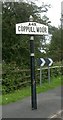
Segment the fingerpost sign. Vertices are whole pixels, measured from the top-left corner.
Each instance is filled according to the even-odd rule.
[[[23,34],[36,35],[44,35],[42,34],[47,35],[48,33],[48,26],[34,22],[30,21],[31,22],[20,23],[16,24],[16,34]]]
[[[33,111],[35,109],[37,109],[37,100],[36,91],[36,87],[35,72],[35,59],[34,55],[35,57],[34,50],[34,35],[47,35],[48,33],[48,26],[35,22],[33,22],[33,18],[30,14],[29,22],[21,23],[16,24],[16,34],[25,34],[26,36],[26,34],[30,35],[30,57],[31,71],[31,99],[32,107]]]

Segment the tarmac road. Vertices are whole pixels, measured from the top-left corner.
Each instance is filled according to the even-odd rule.
[[[31,107],[31,97],[27,97],[26,99],[21,100],[17,102],[6,105],[3,105],[2,110],[2,117],[5,118],[49,118],[55,114],[59,111],[61,111],[61,87],[58,87],[56,88],[43,93],[38,94],[37,97],[37,110],[32,110]],[[63,100],[63,97],[62,98]]]

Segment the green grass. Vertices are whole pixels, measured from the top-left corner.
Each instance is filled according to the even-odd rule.
[[[61,77],[56,77],[58,78],[52,78],[51,82],[49,83],[51,84],[45,83],[40,87],[41,86],[37,86],[37,91],[38,93],[42,92],[46,92],[46,91],[54,88],[61,85]]]
[[[21,100],[25,98],[26,98],[26,97],[31,95],[31,88],[30,87],[27,87],[23,88],[21,90],[17,90],[13,93],[0,96],[0,104],[7,104],[13,102],[17,102],[15,101]],[[38,85],[37,86],[37,93],[46,92],[46,91],[54,88],[61,85],[61,77],[56,77],[58,78],[53,78],[51,79],[51,83],[50,84],[46,83],[42,84],[42,86]],[[1,101],[1,99],[2,99],[2,100]]]
[[[20,89],[22,90],[17,90],[13,93],[7,94],[2,96],[2,104],[7,104],[11,102],[14,102],[18,100],[23,99],[28,96],[30,96],[30,92],[31,94],[30,90],[31,92],[30,87],[26,87],[24,88]]]

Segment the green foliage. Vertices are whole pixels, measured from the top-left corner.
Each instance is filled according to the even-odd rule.
[[[31,82],[30,70],[26,69],[28,70],[22,70],[22,69],[17,67],[16,64],[10,64],[6,65],[8,64],[3,64],[3,70],[4,70],[6,71],[3,71],[2,82],[2,93],[4,94],[14,92],[16,90],[21,89],[26,86],[29,86]],[[51,68],[50,72],[51,70],[51,78],[52,78],[63,75],[62,71],[63,67],[62,70],[59,66],[59,68],[52,68],[54,69]],[[42,83],[48,83],[48,69],[43,69],[42,72]],[[40,81],[40,71],[35,70],[37,71],[35,71],[35,76],[37,78],[35,78],[38,85]]]
[[[49,56],[54,60],[52,61],[57,61],[55,62],[60,61],[61,61],[62,55],[61,56],[62,51],[61,46],[62,46],[61,41],[61,28],[55,28],[53,27],[51,31],[52,33],[52,38],[49,48],[48,56]]]
[[[29,43],[29,39],[30,39],[28,35],[16,35],[15,28],[16,30],[15,26],[17,23],[21,23],[27,21],[25,22],[29,21],[29,16],[32,15],[33,15],[34,19],[34,21],[36,21],[42,23],[43,23],[43,19],[42,21],[41,17],[39,17],[38,13],[40,14],[41,11],[42,13],[42,7],[45,7],[46,11],[48,11],[48,9],[50,6],[51,5],[46,5],[39,7],[35,5],[36,4],[32,2],[32,4],[30,4],[20,1],[22,2],[4,2],[2,6],[2,58],[6,63],[15,62],[16,62],[16,63],[19,67],[20,65],[22,66],[26,65],[24,66],[29,66],[29,54],[30,50],[29,50],[30,48]],[[40,37],[36,37],[35,40],[35,44],[36,58],[39,54],[38,49],[40,42]]]
[[[31,91],[30,87],[24,87],[26,88],[22,88],[20,91],[19,89],[14,91],[13,93],[6,94],[2,96],[2,104],[6,104],[17,101],[18,100],[23,99],[28,96],[30,95]],[[1,105],[1,100],[0,103]]]
[[[3,94],[13,92],[14,90],[22,88],[22,87],[31,84],[29,83],[25,85],[21,83],[30,81],[30,71],[24,72],[20,70],[25,69],[29,69],[30,67],[30,41],[29,43],[30,36],[26,35],[16,35],[15,25],[18,23],[25,22],[29,21],[29,18],[30,14],[33,15],[35,21],[46,24],[47,20],[49,20],[45,15],[45,21],[42,20],[39,14],[42,12],[42,6],[40,7],[36,6],[34,3],[30,4],[26,3],[21,1],[22,2],[4,2],[2,5],[2,49],[3,69],[3,73],[2,77],[3,79],[2,83],[3,87],[2,86]],[[50,52],[48,52],[48,50],[46,55],[40,53],[38,49],[38,48],[43,47],[41,44],[42,41],[43,43],[43,36],[35,36],[35,59],[37,63],[37,59],[41,57],[45,57],[47,56],[52,58],[54,62],[55,61],[60,60],[60,56],[62,51],[60,50],[61,46],[60,41],[60,29],[56,29],[55,27],[49,27],[49,31],[50,33],[50,29],[53,36],[50,45],[46,45],[46,48],[49,49]],[[46,82],[47,82],[47,72],[45,69],[43,72],[43,83]],[[59,73],[60,72],[55,70],[53,73],[54,76],[57,76]],[[37,81],[38,83],[39,81],[39,74],[40,73],[36,73]],[[47,5],[46,7],[46,11],[48,11]],[[37,65],[36,66],[37,68]],[[38,77],[37,75],[38,74]]]
[[[2,83],[2,93],[5,94],[5,93],[9,93],[17,89],[19,89],[29,84],[27,82],[29,81],[30,77],[30,71],[25,72],[25,70],[23,71],[19,71],[22,70],[20,67],[16,66],[16,64],[15,63],[11,64],[6,64],[4,63],[2,67],[3,69]],[[26,82],[28,84],[23,84]]]
[[[22,88],[21,90],[17,90],[12,93],[6,94],[7,95],[0,96],[1,99],[2,96],[2,100],[0,99],[0,104],[8,104],[12,102],[16,102],[17,100],[21,100],[25,98],[26,97],[31,95],[31,90],[30,86],[28,87]],[[37,87],[37,93],[46,92],[46,91],[54,88],[61,85],[61,77],[58,77],[54,78],[51,80],[51,84],[46,83],[42,84],[41,88],[38,84]]]
[[[21,23],[27,21],[25,22],[29,21],[29,16],[32,15],[33,15],[34,19],[34,21],[40,22],[39,21],[42,23],[43,22],[41,18],[39,17],[38,13],[40,13],[42,9],[42,7],[39,7],[34,4],[35,3],[30,4],[26,3],[21,1],[22,2],[3,2],[2,5],[2,51],[3,67],[3,72],[2,79],[3,77],[2,85],[3,85],[2,89],[3,93],[8,93],[20,88],[21,88],[21,85],[24,80],[25,83],[25,76],[29,76],[29,71],[28,73],[22,72],[18,72],[20,70],[25,69],[29,69],[30,63],[30,45],[29,41],[30,37],[27,35],[16,35],[15,25],[18,23]],[[39,40],[40,42],[40,37],[35,37],[35,49],[36,55],[35,57],[39,56],[38,48],[40,43]],[[26,78],[26,80],[29,80],[29,78]],[[48,10],[47,8],[46,12]],[[47,5],[46,8],[48,7]],[[14,71],[15,71],[17,72],[13,72]],[[22,86],[24,86],[23,84]]]
[[[61,60],[63,64],[63,29],[61,27]]]
[[[16,35],[15,25],[20,22],[20,23],[26,21],[28,21],[30,13],[32,14],[33,12],[31,7],[30,9],[30,5],[23,3],[19,3],[7,2],[3,4],[3,8],[2,21],[2,47],[3,47],[2,51],[3,55],[2,53],[2,59],[7,63],[12,62],[16,62],[16,64],[20,66],[21,65],[23,66],[24,63],[25,65],[29,63],[29,38],[26,34],[25,36],[21,35]],[[26,58],[26,62],[25,60]]]

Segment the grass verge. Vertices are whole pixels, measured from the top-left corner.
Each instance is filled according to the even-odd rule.
[[[30,87],[27,87],[23,88],[21,90],[17,90],[13,93],[8,94],[4,95],[1,96],[0,94],[0,104],[4,104],[2,105],[7,104],[12,102],[16,102],[16,101],[24,99],[26,97],[31,95],[31,88]],[[42,84],[42,86],[38,85],[37,86],[37,93],[46,92],[46,91],[54,88],[61,85],[61,76],[59,77],[53,78],[51,79],[51,83],[50,84],[46,83]]]

